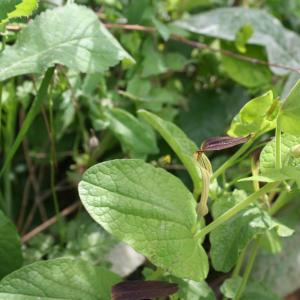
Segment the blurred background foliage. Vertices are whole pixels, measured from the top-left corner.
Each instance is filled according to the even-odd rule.
[[[52,93],[54,136],[49,133],[49,109],[46,104],[35,120],[1,183],[1,197],[5,202],[8,198],[13,199],[14,207],[12,217],[26,242],[23,246],[25,262],[29,263],[37,260],[62,256],[82,257],[96,264],[107,263],[105,257],[116,242],[86,216],[82,208],[69,210],[65,223],[64,244],[58,242],[56,224],[40,234],[26,237],[29,232],[55,215],[52,199],[50,175],[51,147],[55,147],[55,191],[59,201],[60,210],[67,209],[78,199],[77,184],[83,171],[95,163],[115,158],[125,157],[146,159],[171,171],[190,185],[186,172],[168,145],[157,136],[152,129],[137,116],[136,111],[143,108],[178,124],[199,146],[205,138],[225,134],[233,117],[248,100],[271,89],[278,98],[286,93],[298,77],[296,65],[300,60],[299,50],[300,16],[300,1],[296,0],[148,0],[78,0],[75,2],[92,8],[113,34],[136,61],[132,67],[124,63],[101,74],[83,75],[60,66],[56,69],[54,89]],[[1,124],[1,160],[9,151],[28,109],[36,94],[40,78],[28,75],[8,80],[2,85]],[[242,162],[227,174],[229,182],[249,169],[249,161]],[[243,21],[244,15],[237,16],[232,10],[238,8],[253,8],[253,23]],[[41,0],[37,14],[47,9],[65,4],[62,0]],[[210,157],[214,166],[220,165],[231,154],[231,150]],[[7,30],[6,44],[14,44],[19,30]],[[206,25],[207,33],[204,27],[198,26],[199,32],[193,29],[193,23],[188,20],[190,15],[201,16],[194,22]],[[218,12],[213,16],[204,18],[207,12],[218,8],[231,10]],[[218,27],[218,21],[222,32],[210,31],[209,27]],[[298,282],[281,295],[300,287]],[[238,187],[247,189],[247,183],[240,183]],[[300,213],[298,208],[291,211],[299,217]],[[267,14],[268,18],[260,18],[260,13]],[[299,268],[293,268],[293,272],[299,275]],[[227,39],[221,38],[226,29]],[[271,15],[279,21],[273,23]],[[22,27],[22,21],[15,25]],[[275,65],[285,65],[286,69]],[[216,280],[217,274],[211,279]]]

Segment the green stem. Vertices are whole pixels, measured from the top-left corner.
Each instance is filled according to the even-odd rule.
[[[247,245],[242,251],[239,256],[237,263],[232,273],[232,277],[238,276],[241,270],[243,263],[246,253]]]
[[[3,166],[0,173],[0,178],[3,176],[5,171],[8,167],[15,154],[22,142],[27,132],[35,118],[40,108],[43,101],[47,96],[48,87],[51,81],[54,71],[54,67],[48,69],[45,75],[41,84],[37,95],[27,115],[17,136],[15,141],[10,150],[6,158]]]
[[[270,192],[273,188],[277,186],[278,184],[277,182],[273,182],[267,184],[258,191],[254,193],[249,196],[244,200],[240,202],[227,211],[212,222],[206,226],[199,232],[196,234],[196,238],[201,239],[206,235],[231,218],[259,198],[266,193]]]
[[[280,118],[278,118],[277,121],[276,131],[275,142],[275,167],[276,169],[280,169],[282,168],[281,151],[281,125]]]
[[[64,241],[64,227],[62,218],[60,212],[58,199],[57,194],[55,188],[55,172],[56,160],[55,139],[55,132],[53,122],[53,108],[52,89],[52,85],[49,97],[49,115],[50,135],[51,145],[50,166],[50,185],[53,201],[53,203],[57,220],[60,239],[60,243]]]
[[[282,192],[277,199],[275,203],[271,206],[270,211],[269,211],[271,215],[274,215],[282,208],[292,200],[294,199],[296,195],[299,195],[299,191],[294,190],[296,191],[286,192]]]
[[[215,180],[218,177],[223,173],[225,172],[225,170],[232,166],[239,157],[250,148],[257,136],[255,135],[249,139],[249,141],[239,148],[239,150],[233,155],[222,165],[214,172],[211,178],[211,181]]]
[[[252,251],[248,260],[241,284],[234,298],[234,300],[239,300],[241,297],[244,291],[248,281],[250,274],[252,270],[257,253],[259,246],[260,242],[260,238],[257,238],[253,246]]]

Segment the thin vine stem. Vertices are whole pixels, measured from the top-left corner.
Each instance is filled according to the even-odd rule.
[[[260,242],[260,237],[255,240],[255,241],[250,255],[246,266],[245,271],[243,275],[242,281],[234,298],[234,300],[239,300],[241,297],[245,289],[251,272],[253,267],[254,263],[258,250]]]
[[[198,239],[202,239],[203,238],[209,233],[218,227],[238,213],[245,208],[258,199],[263,195],[273,190],[278,184],[277,182],[273,182],[267,184],[258,191],[253,193],[244,200],[238,203],[230,209],[216,219],[212,222],[203,228],[196,234],[196,238]]]
[[[279,117],[277,120],[276,130],[275,143],[275,168],[277,169],[281,169],[282,165],[281,150],[281,122]]]
[[[50,185],[55,212],[56,218],[58,225],[58,229],[60,238],[60,242],[64,242],[64,227],[62,217],[60,213],[59,204],[57,195],[55,187],[55,179],[56,159],[55,138],[55,132],[53,118],[53,99],[52,95],[53,85],[51,85],[51,89],[49,95],[49,116],[50,138],[51,145],[50,162]]]
[[[54,67],[50,67],[47,71],[40,86],[38,93],[29,111],[15,140],[5,160],[0,173],[0,178],[4,175],[5,171],[9,166],[15,154],[22,142],[27,132],[35,118],[38,113],[42,103],[47,96],[48,88],[52,78],[54,71]]]

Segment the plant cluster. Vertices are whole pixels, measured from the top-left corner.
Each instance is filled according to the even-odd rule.
[[[2,40],[0,61],[0,300],[66,299],[109,300],[169,299],[173,300],[256,299],[281,299],[300,287],[298,280],[300,273],[297,245],[299,239],[300,129],[299,23],[300,7],[297,0],[284,1],[166,0],[86,0],[70,1],[6,0],[0,2],[0,29]],[[108,257],[120,240],[148,259],[131,276],[128,281],[112,268]]]

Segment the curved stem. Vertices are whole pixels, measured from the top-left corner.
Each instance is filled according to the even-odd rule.
[[[201,239],[206,235],[231,218],[249,205],[255,201],[263,195],[269,192],[279,184],[277,182],[273,182],[267,184],[259,190],[249,196],[244,200],[240,202],[227,211],[212,222],[206,226],[199,232],[194,236],[198,239]]]

